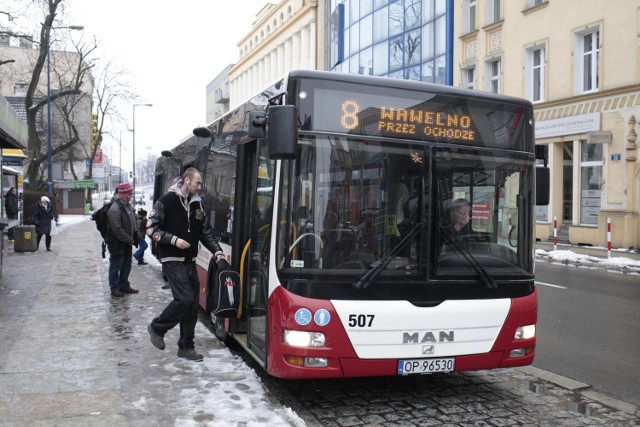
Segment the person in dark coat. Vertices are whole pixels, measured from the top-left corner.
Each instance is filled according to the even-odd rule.
[[[148,248],[148,244],[146,241],[146,233],[147,215],[147,211],[141,208],[139,208],[136,215],[137,227],[138,249],[132,256],[138,261],[138,265],[147,265],[148,263],[144,261],[144,251]]]
[[[11,187],[5,196],[5,209],[8,219],[18,220],[19,204],[17,195],[17,191],[15,187]],[[15,239],[15,231],[12,226],[8,231],[8,242],[13,243]]]
[[[42,196],[40,202],[37,203],[33,219],[33,223],[36,227],[37,247],[38,248],[43,235],[46,236],[45,240],[46,250],[51,252],[51,234],[53,215],[53,208],[51,205],[50,199],[46,196]]]
[[[133,187],[128,183],[123,183],[118,186],[118,191],[114,198],[114,202],[110,207],[107,214],[108,222],[108,228],[106,241],[110,254],[109,277],[109,284],[112,297],[122,297],[126,294],[131,294],[138,293],[138,290],[134,289],[130,286],[128,278],[131,270],[132,246],[138,246],[137,229],[134,209],[130,203],[133,193]]]

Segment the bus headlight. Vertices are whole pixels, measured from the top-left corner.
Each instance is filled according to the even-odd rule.
[[[519,340],[535,338],[536,333],[535,330],[535,324],[531,325],[523,326],[517,328],[514,337],[515,340]]]
[[[325,337],[323,333],[315,332],[298,331],[288,330],[283,330],[283,342],[286,344],[298,347],[325,347]]]

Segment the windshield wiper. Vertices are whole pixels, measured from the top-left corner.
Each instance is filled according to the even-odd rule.
[[[448,244],[449,244],[466,259],[471,267],[472,267],[487,289],[497,289],[498,285],[493,278],[467,249],[463,247],[451,236],[450,231],[446,228],[442,227],[440,230]]]
[[[373,269],[369,270],[356,282],[352,285],[356,289],[366,289],[370,284],[386,267],[402,248],[420,232],[426,223],[426,221],[421,221],[421,222],[414,224],[405,237],[402,238],[387,254],[383,259],[379,260],[377,265]]]

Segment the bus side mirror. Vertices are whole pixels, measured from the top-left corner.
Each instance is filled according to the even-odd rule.
[[[297,151],[297,111],[294,105],[273,105],[268,108],[267,128],[267,132],[269,148],[269,157],[274,160],[295,159]]]
[[[265,117],[265,113],[261,111],[253,111],[249,113],[249,117],[248,136],[253,139],[264,138],[265,136],[265,125],[266,121]]]
[[[536,175],[536,205],[540,206],[544,206],[549,204],[550,194],[550,171],[548,167],[535,167]]]

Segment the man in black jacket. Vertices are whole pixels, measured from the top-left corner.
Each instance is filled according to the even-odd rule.
[[[207,216],[204,211],[199,194],[202,184],[202,176],[196,168],[189,168],[184,173],[181,180],[172,186],[167,193],[158,199],[148,217],[152,231],[152,240],[158,243],[158,257],[163,266],[163,272],[167,275],[174,299],[159,316],[152,320],[148,327],[152,344],[160,350],[165,349],[164,334],[179,323],[180,327],[179,349],[177,355],[190,360],[201,361],[204,357],[195,351],[194,337],[198,311],[199,282],[195,263],[198,252],[198,242],[201,242],[214,256],[217,262],[225,257],[215,237]]]
[[[132,246],[138,244],[136,235],[137,229],[134,210],[130,204],[133,192],[133,187],[128,183],[121,183],[118,187],[112,203],[107,213],[108,225],[106,242],[110,253],[109,278],[109,284],[112,297],[122,297],[126,294],[131,294],[138,293],[138,290],[134,289],[130,286],[128,278],[131,270],[132,259]]]

